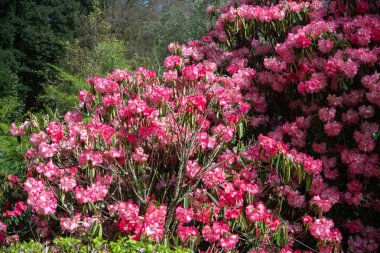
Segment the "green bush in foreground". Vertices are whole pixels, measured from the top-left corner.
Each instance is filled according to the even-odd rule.
[[[179,248],[172,250],[163,245],[144,241],[135,241],[127,237],[123,237],[116,241],[110,242],[99,238],[95,238],[89,241],[72,238],[61,238],[55,238],[51,244],[41,243],[32,241],[14,244],[10,246],[3,246],[0,250],[0,252],[19,253],[70,253],[99,253],[103,252],[112,253],[119,253],[123,252],[134,253],[180,253],[191,252],[188,250]]]

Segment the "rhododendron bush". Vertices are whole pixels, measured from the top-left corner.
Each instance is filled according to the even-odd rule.
[[[342,250],[354,252],[378,252],[380,239],[379,218],[374,213],[380,212],[379,191],[379,169],[380,73],[379,69],[380,43],[380,16],[370,13],[380,7],[379,1],[261,1],[242,0],[229,2],[219,10],[211,6],[206,11],[218,17],[214,29],[200,40],[190,41],[187,45],[169,44],[169,51],[173,54],[165,59],[166,72],[159,78],[155,72],[140,68],[132,73],[117,69],[105,77],[88,78],[89,89],[79,92],[80,107],[65,114],[63,120],[51,121],[44,126],[34,121],[12,126],[12,134],[18,136],[29,135],[31,147],[26,153],[27,171],[21,178],[10,174],[4,190],[9,200],[3,211],[0,226],[0,240],[16,235],[26,239],[32,237],[48,240],[57,235],[79,236],[83,234],[113,238],[118,235],[127,235],[136,240],[147,238],[168,243],[173,246],[182,245],[195,251],[270,252],[336,252]]]

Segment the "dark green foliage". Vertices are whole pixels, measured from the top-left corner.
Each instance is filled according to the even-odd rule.
[[[0,185],[8,174],[17,172],[24,159],[23,154],[25,150],[26,146],[26,140],[23,138],[19,138],[19,139],[9,135],[9,131],[11,122],[21,115],[22,107],[22,103],[16,97],[8,96],[0,99]]]
[[[89,7],[89,1],[69,0],[54,1],[42,0],[3,0],[0,4],[0,32],[2,35],[0,41],[1,57],[0,76],[17,76],[17,78],[0,78],[0,88],[2,92],[0,96],[6,95],[12,88],[16,87],[16,91],[28,107],[36,106],[35,101],[36,97],[42,89],[42,85],[47,79],[48,64],[57,63],[64,52],[61,41],[73,40],[75,33],[75,29],[81,12],[87,12]],[[51,76],[48,78],[55,78]]]

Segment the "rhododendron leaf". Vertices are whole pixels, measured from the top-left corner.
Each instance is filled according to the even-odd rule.
[[[312,184],[313,176],[313,175],[307,173],[306,175],[305,184],[305,188],[307,192],[310,190]]]
[[[186,197],[185,195],[183,202],[184,200],[184,208],[187,209],[189,208],[188,201],[187,195]]]
[[[372,141],[373,139],[376,143],[378,139],[379,139],[380,135],[380,130],[378,131],[372,135]]]
[[[244,135],[244,126],[243,122],[242,122],[238,124],[238,136],[240,140]]]
[[[309,55],[308,49],[305,49],[305,53],[306,57],[310,64],[312,62]]]
[[[296,165],[296,169],[298,181],[298,184],[301,184],[303,179],[303,174],[302,176],[303,172],[302,169],[300,165]]]
[[[291,167],[289,163],[287,161],[287,164],[285,166],[285,183],[288,183],[290,181],[291,173],[292,168]]]
[[[280,163],[282,159],[280,155],[276,155],[275,158],[276,156],[276,169],[277,175],[281,177],[280,168],[281,170],[280,166]]]
[[[65,195],[66,194],[62,193],[61,197],[61,201],[65,206]]]
[[[94,222],[90,229],[90,233],[91,237],[98,237],[102,238],[103,234],[103,228],[101,223],[99,222]]]
[[[248,32],[247,29],[247,25],[245,21],[245,19],[241,18],[242,26],[243,24],[244,33],[244,37],[247,37]]]
[[[195,126],[195,118],[193,114],[191,114],[190,119],[191,119],[190,122],[191,123],[190,126],[192,128],[196,127]]]
[[[348,87],[345,80],[342,78],[341,80],[343,87],[344,91],[348,91],[349,88]]]
[[[246,220],[243,216],[242,214],[239,218],[239,221],[242,231],[246,231],[248,229],[248,225]]]
[[[97,136],[96,148],[99,150],[101,149],[101,142],[100,135]]]
[[[237,34],[239,31],[239,18],[237,17],[235,19],[234,26],[234,30]]]
[[[239,158],[239,162],[242,164],[243,168],[246,168],[247,164],[246,159],[244,157],[240,156],[237,158]]]
[[[207,195],[212,199],[212,201],[218,205],[219,205],[219,203],[217,199],[211,194],[208,192],[207,191]]]
[[[112,138],[112,146],[115,147],[116,147],[116,142],[117,140],[116,139],[117,137],[113,135]]]
[[[276,242],[276,243],[279,247],[282,243],[281,244],[282,238],[282,237],[280,233],[276,233],[275,231],[274,236],[274,238]]]

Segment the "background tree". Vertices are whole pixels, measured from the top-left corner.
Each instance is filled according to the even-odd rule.
[[[0,80],[1,96],[8,95],[11,90],[15,90],[26,104],[27,108],[36,106],[36,98],[42,89],[42,85],[46,80],[46,74],[49,64],[57,64],[64,51],[61,41],[73,40],[75,33],[75,28],[81,13],[88,13],[91,1],[87,0],[69,0],[59,1],[37,0],[5,0],[0,2],[0,31],[2,35],[0,41],[1,55],[3,64],[0,67],[0,75],[10,77]],[[18,78],[12,78],[15,74]]]

